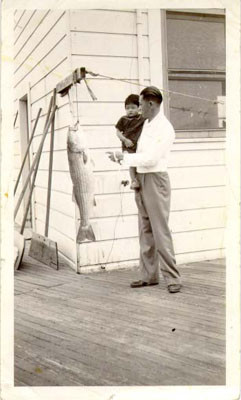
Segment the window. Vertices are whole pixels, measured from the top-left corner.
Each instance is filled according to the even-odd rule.
[[[224,108],[222,104],[225,94],[225,19],[223,15],[215,15],[196,13],[167,11],[167,30],[168,90],[196,97],[183,96],[179,94],[171,93],[169,97],[169,102],[170,118],[176,130],[196,130],[219,129],[225,127]],[[210,99],[215,101],[213,102],[207,101],[202,99]]]

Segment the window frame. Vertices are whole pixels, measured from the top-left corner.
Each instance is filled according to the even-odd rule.
[[[166,70],[162,72],[166,75],[165,80],[167,83],[167,89],[168,89],[169,80],[203,81],[221,81],[222,85],[222,96],[226,95],[226,69],[206,69],[208,70],[200,69],[201,70],[194,69],[168,68],[167,35],[167,19],[187,19],[195,21],[196,20],[200,20],[200,17],[205,17],[206,22],[217,22],[224,23],[225,31],[226,34],[226,25],[225,10],[200,10],[202,9],[192,10],[167,9],[164,11],[165,17],[165,23],[163,27],[165,36],[165,47],[164,52],[166,59]],[[200,137],[201,132],[201,137],[226,137],[226,128],[216,128],[175,129],[177,136],[181,138],[196,137]],[[165,107],[167,112],[167,115],[170,119],[170,101],[168,97]],[[204,133],[208,134],[205,136]]]

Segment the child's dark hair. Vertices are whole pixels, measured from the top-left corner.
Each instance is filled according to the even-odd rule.
[[[135,94],[132,94],[128,96],[125,101],[125,107],[130,104],[133,104],[137,106],[138,108],[139,106],[139,95]]]

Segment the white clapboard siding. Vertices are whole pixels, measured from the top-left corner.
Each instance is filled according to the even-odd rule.
[[[199,210],[206,208],[225,207],[226,203],[226,196],[225,187],[207,187],[203,188],[193,188],[172,190],[171,203],[171,211],[193,210],[195,209],[199,214]],[[96,205],[93,209],[93,216],[99,218],[113,216],[117,216],[123,213],[123,215],[132,215],[137,213],[137,209],[134,197],[134,193],[127,186],[127,189],[123,187],[124,193],[119,194],[99,195],[95,195]]]
[[[118,120],[123,114],[123,103],[110,103],[94,102],[92,103],[81,103],[79,108],[80,122],[81,125],[96,125],[100,124],[101,125],[116,124]],[[66,120],[68,124],[71,123],[71,117],[69,109],[69,103],[66,101],[66,105],[59,108],[56,113],[56,118],[55,120],[57,129],[66,126]],[[34,104],[33,108],[34,116],[39,109],[39,105]],[[38,121],[44,125],[44,121],[42,121],[43,117]]]
[[[27,10],[18,10],[14,16],[14,37],[17,37],[22,30],[23,28],[23,24],[22,26],[21,22],[24,18],[25,13],[26,15]]]
[[[206,249],[202,251],[196,251],[180,254],[176,254],[176,260],[177,264],[179,264],[181,269],[180,271],[182,274],[182,269],[185,268],[185,264],[207,260],[213,260],[218,259],[225,258],[225,248],[219,248],[212,250],[208,250]]]
[[[132,34],[136,34],[136,12],[132,10],[122,13],[117,10],[80,10],[76,11],[72,10],[70,17],[70,28],[72,31],[93,32],[101,33],[126,34],[124,35]],[[147,36],[148,33],[148,25],[147,14],[142,13],[142,18],[142,33]]]
[[[30,41],[38,34],[37,31],[40,27],[41,24],[45,18],[51,11],[49,10],[32,10],[31,13],[31,17],[28,22],[25,26],[24,30],[15,42],[14,45],[14,57],[16,57],[22,50],[24,46],[26,46],[29,41]]]
[[[58,246],[58,250],[70,261],[73,267],[74,267],[75,263],[76,249],[76,245],[75,238],[71,239],[64,234],[62,229],[60,232],[55,229],[51,227],[49,229],[49,235],[48,235],[51,240],[56,241]],[[45,224],[41,221],[37,219],[36,220],[36,229],[38,233],[43,235],[44,234],[44,230]]]
[[[172,152],[169,161],[169,168],[184,167],[197,167],[197,161],[199,166],[216,165],[224,165],[225,161],[225,155],[223,150],[197,151],[186,151]],[[89,152],[93,162],[93,171],[101,171],[118,170],[120,165],[109,160],[108,156],[104,150],[93,150]],[[61,170],[68,171],[69,168],[66,148],[55,152],[54,156],[53,167],[54,170]],[[40,168],[43,169],[48,169],[49,152],[44,152],[41,157]]]
[[[52,44],[57,43],[62,34],[65,32],[64,27],[65,17],[64,19],[65,11],[61,10],[55,10],[48,13],[33,35],[31,41],[30,39],[15,58],[15,71],[25,62],[30,58],[37,61],[42,58],[42,54],[44,54],[43,49],[44,43],[46,47],[46,52],[50,49]],[[48,38],[46,42],[45,38]]]
[[[22,42],[23,39],[22,38],[27,30],[27,28],[36,11],[34,10],[25,10],[25,12],[18,25],[14,31],[14,39],[15,49],[18,42]],[[14,52],[15,54],[15,51]]]
[[[118,147],[120,143],[119,139],[116,137],[114,124],[110,126],[106,125],[107,126],[100,126],[96,124],[91,126],[82,126],[87,136],[87,143],[90,148],[103,148]],[[225,147],[225,143],[223,140],[205,139],[201,141],[196,139],[192,139],[191,141],[186,139],[176,140],[173,147],[173,151],[176,150],[190,150],[194,149],[198,150],[205,149],[217,149]]]
[[[71,32],[72,48],[72,54],[77,54],[86,55],[93,54],[101,56],[131,57],[137,57],[137,39],[136,35],[116,35],[111,33],[79,32]],[[143,36],[143,57],[149,57],[148,40],[147,36]]]
[[[17,140],[13,142],[13,154],[15,155],[19,155],[20,153],[20,145],[19,136],[19,132],[18,134],[18,138]]]
[[[169,170],[171,185],[173,190],[177,189],[209,187],[215,187],[224,186],[226,178],[225,175],[225,168],[221,166],[216,166],[212,167],[201,167],[193,168],[190,174],[190,168],[174,168]],[[121,181],[124,180],[129,179],[129,172],[124,170],[121,174],[117,171],[115,172],[111,172],[97,173],[94,175],[95,179],[95,194],[108,194],[119,193],[122,189]],[[67,193],[72,193],[72,185],[69,172],[53,171],[53,189]],[[39,170],[37,177],[37,186],[42,187],[47,187],[47,180],[48,172],[45,170]]]
[[[51,192],[51,200],[50,204],[51,210],[54,210],[66,215],[73,219],[75,218],[75,204],[72,200],[72,194],[57,192],[53,189]],[[47,205],[46,204],[47,198],[47,188],[42,188],[36,187],[35,190],[35,198],[37,203],[43,206]]]
[[[67,151],[67,137],[68,127],[63,128],[58,130],[55,130],[54,139],[54,146],[55,152],[61,151]],[[36,153],[39,147],[42,137],[43,132],[39,129],[36,135],[33,140],[33,144],[32,149],[33,153]],[[49,132],[46,137],[45,142],[44,140],[43,152],[45,152],[49,151],[50,145],[50,132]],[[55,157],[55,153],[54,154],[54,159]]]
[[[40,106],[40,102],[45,96],[48,102],[49,100],[49,93],[53,91],[59,81],[63,79],[68,75],[69,71],[69,63],[67,58],[63,58],[62,62],[56,64],[57,66],[53,69],[51,69],[51,73],[47,74],[44,78],[33,84],[31,88],[31,100],[33,111]],[[57,105],[60,106],[66,103],[66,98],[58,96],[57,97]],[[47,91],[48,95],[45,95]]]
[[[133,79],[130,81],[134,84],[126,84],[125,82],[115,81],[108,79],[94,79],[88,78],[88,83],[91,89],[97,98],[98,103],[101,102],[107,102],[111,103],[118,102],[122,103],[122,113],[125,114],[124,102],[127,96],[131,93],[139,94],[138,87],[138,79]],[[80,83],[82,84],[77,86],[77,96],[79,103],[80,101],[79,108],[83,107],[82,106],[82,102],[93,103],[93,101],[86,87],[85,83]],[[76,98],[76,92],[74,91],[75,100]],[[84,108],[82,112],[84,113]]]
[[[21,66],[15,74],[14,79],[15,87],[19,85],[21,81],[25,78],[30,82],[32,86],[49,73],[53,70],[62,62],[66,59],[67,55],[66,56],[67,46],[66,35],[62,33],[60,36],[58,31],[59,38],[57,44],[51,41],[51,46],[41,44],[42,46],[41,50],[42,54],[35,54],[35,56],[30,56]],[[58,45],[62,50],[63,51],[59,51]]]
[[[73,55],[72,58],[73,67],[76,68],[81,67],[85,67],[87,71],[89,71],[103,75],[115,78],[122,79],[138,79],[139,75],[138,70],[138,61],[137,57],[115,57],[111,55],[107,57],[103,56],[95,56],[95,57],[87,55]],[[149,59],[145,58],[143,61],[143,73],[144,79],[149,79]],[[124,83],[119,86],[126,86],[131,92],[129,84]],[[87,77],[91,77],[88,74]]]
[[[226,203],[226,198],[225,187],[208,187],[204,188],[177,189],[172,191],[171,206],[171,211],[196,210],[198,215],[201,209],[209,208],[212,210],[219,207],[225,207]],[[93,207],[93,218],[115,217],[122,214],[125,215],[129,215],[138,214],[133,192],[129,190],[129,187],[125,188],[123,186],[123,193],[104,195],[95,195],[96,206]],[[56,210],[64,213],[70,216],[74,216],[74,212],[72,200],[72,192],[68,194],[52,190],[51,199],[51,207]],[[38,203],[46,204],[46,188],[40,188],[36,187],[36,198]]]
[[[172,212],[170,218],[170,229],[172,230],[173,234],[183,232],[211,229],[212,228],[223,228],[225,225],[226,214],[224,208],[217,208],[215,209],[203,209],[198,212],[195,210],[189,210]],[[91,223],[97,240],[110,240],[115,237],[115,239],[130,237],[138,237],[138,223],[137,216],[120,216],[108,218],[101,218],[101,224],[99,219],[92,219]]]
[[[79,248],[80,260],[80,265],[83,266],[96,265],[108,263],[136,260],[139,258],[139,245],[138,238],[130,238],[128,237],[123,239],[114,240],[114,245],[112,240],[100,242],[82,243]],[[181,254],[219,249],[224,247],[224,228],[219,228],[217,229],[203,230],[197,231],[185,232],[173,234],[174,246],[176,254]]]
[[[86,141],[90,149],[98,149],[99,152],[105,152],[110,148],[114,150],[120,147],[120,142],[116,135],[114,126],[84,126],[83,129],[85,133],[86,137]],[[192,142],[183,140],[175,141],[172,149],[172,153],[174,153],[171,157],[175,157],[175,152],[184,151],[194,151],[194,155],[196,150],[203,151],[203,155],[205,149],[209,154],[209,151],[216,151],[225,150],[224,148],[225,144],[223,140],[221,141],[207,139],[207,141],[203,141],[201,142],[194,139]],[[58,150],[66,149],[66,144],[67,132],[68,128],[66,126],[55,131],[55,149]],[[34,142],[33,151],[35,152],[39,144],[41,139],[42,131],[46,116],[42,116],[42,121],[38,125],[35,134],[35,138]],[[47,150],[49,147],[49,135],[47,135],[44,150]],[[35,111],[35,115],[38,108],[43,105],[43,99],[39,103],[39,107],[36,107]],[[48,104],[47,100],[44,104]],[[50,96],[49,95],[48,100],[49,102]],[[33,126],[34,120],[33,119],[32,124]]]
[[[41,139],[47,111],[52,92],[57,83],[68,75],[70,71],[70,64],[67,60],[70,50],[67,39],[66,11],[62,10],[32,10],[32,17],[27,22],[27,14],[23,19],[26,23],[25,28],[16,42],[15,51],[15,74],[14,78],[15,86],[15,97],[17,100],[26,93],[26,88],[30,86],[31,118],[31,126],[33,127],[36,117],[40,107],[42,108],[42,113],[36,130],[31,152],[36,148],[36,152]],[[74,265],[76,255],[75,232],[75,205],[72,201],[72,184],[68,173],[62,172],[67,175],[65,186],[57,184],[62,181],[53,177],[53,185],[51,194],[50,223],[49,237],[58,242],[58,246],[60,250]],[[43,175],[39,169],[36,180],[34,194],[35,196],[35,223],[36,231],[43,234],[45,221],[48,177],[48,172]],[[18,154],[19,152],[17,143],[15,145],[16,157],[15,164],[19,167]],[[57,217],[61,223],[58,230],[54,229],[56,219]],[[66,103],[66,99],[57,99],[60,106]],[[63,119],[60,122],[66,126],[69,122]],[[56,129],[62,129],[63,125],[58,125]],[[34,146],[37,139],[38,145]],[[62,194],[58,189],[62,190]],[[56,191],[54,188],[55,183]]]
[[[74,238],[76,233],[75,223],[75,219],[71,216],[67,216],[65,213],[59,212],[53,209],[50,209],[50,213],[49,226],[56,229],[60,232],[64,232],[64,235],[70,239]],[[46,211],[46,207],[43,205],[36,202],[35,207],[37,218],[39,220],[45,223]]]
[[[58,191],[63,193],[72,194],[72,182],[70,176],[70,174],[66,172],[57,171],[53,171],[52,176],[52,190]],[[48,172],[39,170],[36,179],[36,186],[42,188],[47,188],[48,176]]]
[[[207,167],[195,167],[190,170],[190,167],[176,168],[170,168],[169,172],[171,183],[172,188],[206,187],[207,186],[224,186],[226,178],[225,173],[225,166],[219,166]],[[123,171],[121,174],[117,171],[109,171],[107,172],[102,172],[94,174],[96,178],[95,181],[96,186],[95,189],[95,193],[101,194],[108,193],[115,193],[120,191],[120,184],[122,179],[129,179],[128,171]]]
[[[76,247],[75,204],[72,200],[72,183],[69,171],[66,146],[68,127],[71,121],[67,96],[63,97],[57,96],[58,109],[56,113],[55,124],[54,156],[51,201],[49,238],[57,241],[59,250],[74,266],[77,248],[79,248],[80,264],[85,267],[107,263],[121,264],[138,263],[139,251],[137,224],[137,211],[133,191],[121,184],[121,180],[130,180],[128,169],[121,168],[108,159],[105,151],[120,149],[120,143],[115,134],[115,124],[124,113],[124,100],[131,93],[139,93],[140,88],[137,84],[139,79],[136,15],[136,10],[86,10],[82,9],[66,11],[57,10],[18,10],[15,14],[15,75],[14,80],[16,101],[24,95],[23,89],[30,85],[31,95],[31,126],[33,126],[39,107],[43,109],[36,131],[31,151],[35,155],[41,140],[49,102],[54,88],[58,82],[66,77],[72,69],[83,67],[96,73],[120,79],[131,80],[132,84],[111,80],[107,78],[87,76],[89,84],[98,100],[94,102],[91,98],[85,84],[78,85],[78,103],[80,122],[85,131],[93,164],[96,206],[92,209],[91,222],[98,241],[91,243],[84,243]],[[169,172],[172,189],[170,224],[173,234],[174,244],[178,262],[194,261],[223,255],[226,218],[225,212],[226,196],[225,141],[219,138],[211,139],[183,139],[175,141],[169,160]],[[48,174],[50,133],[45,142],[35,186],[35,214],[37,232],[44,234]],[[145,85],[150,85],[150,71],[148,21],[148,12],[143,12],[142,17],[142,28],[143,50],[142,67]],[[20,166],[19,129],[17,123],[14,136],[14,179]],[[77,113],[77,104],[75,100],[74,108]]]

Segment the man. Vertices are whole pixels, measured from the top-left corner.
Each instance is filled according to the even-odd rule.
[[[138,144],[136,153],[132,154],[123,154],[120,152],[110,153],[109,157],[112,161],[123,162],[124,166],[137,167],[137,178],[140,184],[140,190],[135,190],[135,197],[138,210],[140,253],[140,264],[141,280],[135,281],[131,283],[131,287],[134,288],[159,284],[159,264],[168,289],[170,293],[180,292],[181,286],[180,274],[176,266],[176,263],[171,233],[168,226],[168,222],[170,209],[170,196],[171,192],[169,178],[167,171],[167,163],[171,147],[175,137],[175,133],[171,124],[164,115],[160,112],[160,108],[162,101],[162,95],[158,88],[151,86],[144,89],[140,94],[140,103],[142,115],[146,119]]]

